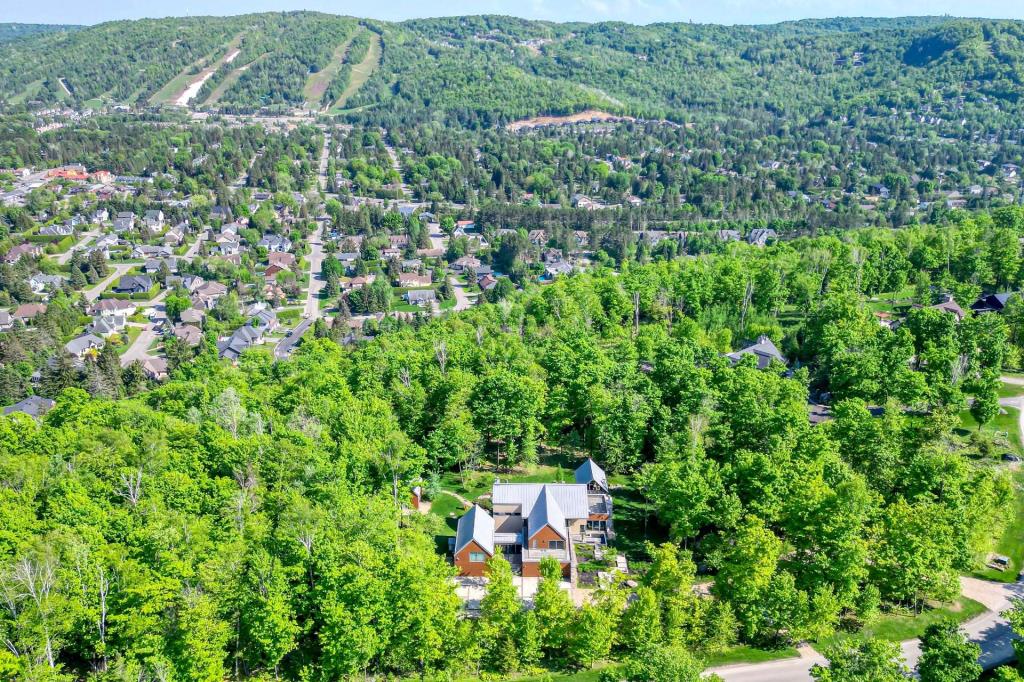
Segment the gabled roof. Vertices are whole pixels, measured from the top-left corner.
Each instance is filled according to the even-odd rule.
[[[566,528],[566,517],[554,496],[545,484],[541,490],[539,495],[528,516],[527,527],[530,539],[543,527],[548,526],[564,539],[568,540]]]
[[[466,547],[470,542],[474,542],[489,555],[494,555],[494,525],[493,518],[482,508],[478,505],[474,505],[467,513],[460,518],[458,523],[455,547],[456,554]]]
[[[36,419],[55,406],[55,401],[50,399],[34,395],[30,396],[15,404],[3,408],[3,415],[9,415],[15,412],[20,412],[28,415]]]
[[[763,369],[769,366],[773,358],[785,365],[788,362],[768,336],[762,336],[758,338],[757,342],[736,352],[727,354],[727,356],[735,363],[739,362],[745,355],[751,354],[756,356],[758,368]]]
[[[542,491],[546,489],[548,494],[556,501],[565,518],[582,519],[589,517],[589,508],[586,485],[578,484],[544,483],[495,483],[492,488],[492,503],[496,505],[520,505],[522,516],[528,518],[539,498]]]
[[[587,460],[579,467],[575,470],[575,483],[587,485],[591,482],[597,483],[601,488],[607,492],[609,488],[606,475],[602,468],[595,463],[591,458],[587,458]]]

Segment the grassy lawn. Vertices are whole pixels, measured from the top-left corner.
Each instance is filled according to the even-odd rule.
[[[472,501],[489,492],[496,476],[507,482],[528,483],[573,482],[575,470],[583,461],[561,451],[548,450],[541,453],[539,464],[522,467],[509,471],[503,470],[496,472],[493,460],[482,460],[477,469],[464,471],[462,475],[458,472],[447,472],[441,478],[441,488],[453,491]]]
[[[1024,489],[1024,471],[1018,469],[1013,475],[1015,494],[1012,511],[1005,527],[1002,531],[991,539],[990,547],[993,552],[1007,556],[1010,560],[1009,567],[1002,572],[984,565],[971,573],[974,577],[1008,583],[1015,582],[1019,571],[1024,567]],[[981,557],[980,561],[984,561],[985,557]]]
[[[745,645],[735,645],[720,652],[707,657],[704,664],[708,667],[714,667],[742,663],[757,663],[786,658],[792,658],[799,655],[794,647],[786,647],[770,650],[759,649]]]
[[[921,636],[928,625],[945,620],[952,620],[958,623],[964,622],[986,611],[985,607],[980,603],[961,596],[957,601],[928,609],[917,615],[893,613],[883,613],[872,623],[855,633],[847,633],[841,632],[823,640],[814,643],[815,648],[820,652],[833,645],[856,642],[874,638],[892,642],[899,642]]]
[[[446,532],[443,533],[444,536],[455,536],[457,519],[465,510],[463,505],[458,499],[451,495],[444,493],[440,493],[431,503],[430,514],[436,515],[444,521]]]
[[[631,487],[622,487],[612,482],[613,520],[616,536],[614,544],[616,549],[625,555],[631,566],[637,562],[648,561],[646,543],[659,544],[668,540],[667,530],[656,518],[652,507],[646,501],[639,491]]]
[[[123,355],[134,342],[141,333],[142,329],[138,327],[133,327],[129,326],[125,328],[124,333],[127,337],[127,341],[121,345],[117,347],[117,355]]]
[[[1010,447],[1018,453],[1022,453],[1022,445],[1019,424],[1020,411],[1016,408],[1007,406],[1001,406],[999,415],[983,427],[982,431],[996,437],[998,442],[1003,434]],[[978,430],[978,425],[968,409],[960,413],[961,428],[957,430],[959,435],[966,436],[971,432]]]
[[[1000,398],[1010,398],[1024,395],[1024,386],[1006,383],[1001,383],[997,391]]]

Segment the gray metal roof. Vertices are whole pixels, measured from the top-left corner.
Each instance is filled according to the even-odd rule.
[[[589,517],[589,509],[586,485],[579,484],[539,483],[494,483],[492,490],[492,503],[496,505],[520,505],[522,517],[529,518],[542,491],[546,488],[553,499],[558,505],[565,519],[583,519]]]
[[[543,486],[528,516],[527,527],[530,538],[545,526],[549,526],[567,541],[566,517],[548,486]]]
[[[459,552],[471,542],[475,542],[480,547],[489,555],[494,555],[494,525],[493,518],[482,508],[478,505],[474,505],[468,512],[459,519],[456,536],[455,553]]]
[[[763,369],[769,366],[773,359],[784,364],[788,364],[785,358],[768,336],[760,336],[756,343],[733,353],[726,354],[734,363],[738,362],[746,355],[751,354],[756,356],[757,360],[758,368]]]
[[[595,463],[591,458],[588,458],[575,472],[575,477],[576,483],[586,485],[592,481],[597,483],[601,488],[607,492],[609,488],[606,475],[602,468]]]

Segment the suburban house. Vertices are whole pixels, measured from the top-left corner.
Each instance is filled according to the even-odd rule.
[[[212,281],[201,284],[194,292],[193,299],[193,303],[199,307],[207,309],[212,309],[217,300],[227,294],[227,288],[223,283]]]
[[[266,268],[263,274],[263,279],[267,282],[275,282],[279,273],[287,271],[286,268],[272,264]]]
[[[773,360],[786,365],[787,363],[786,359],[771,340],[768,336],[761,335],[756,342],[738,351],[731,353],[725,355],[734,365],[744,358],[744,356],[753,355],[757,361],[757,368],[762,369],[767,368]]]
[[[402,297],[410,304],[423,306],[428,305],[437,300],[436,293],[433,289],[417,289],[406,292]]]
[[[286,269],[292,269],[296,261],[294,254],[288,253],[270,252],[267,258],[269,265],[274,265]]]
[[[153,281],[151,277],[144,275],[128,275],[121,278],[113,290],[117,294],[147,294],[153,287]]]
[[[168,364],[166,359],[161,357],[145,357],[142,362],[143,373],[150,379],[156,381],[162,381],[168,377]]]
[[[750,231],[747,240],[749,244],[760,247],[766,246],[770,241],[773,242],[777,240],[778,236],[774,229],[766,228],[757,228]]]
[[[15,413],[23,413],[37,420],[56,405],[54,400],[34,395],[28,397],[17,403],[3,408],[3,413],[5,416]]]
[[[432,281],[431,275],[420,275],[412,273],[399,273],[397,280],[398,287],[405,288],[430,287]]]
[[[127,317],[134,315],[137,309],[136,304],[126,300],[116,299],[102,299],[94,304],[91,309],[93,314],[108,317],[122,316]]]
[[[281,236],[272,234],[268,234],[260,239],[257,246],[266,248],[268,252],[273,252],[282,253],[290,251],[292,245],[290,240]]]
[[[19,262],[22,257],[38,257],[42,255],[43,251],[41,247],[35,244],[27,243],[11,247],[4,256],[4,262],[11,264]]]
[[[84,334],[68,342],[65,346],[65,350],[70,354],[78,358],[83,358],[87,353],[100,350],[104,345],[105,341],[101,338],[92,334]]]
[[[47,308],[45,304],[35,303],[28,303],[18,306],[13,314],[14,319],[26,323],[30,321],[39,315],[45,313]]]
[[[96,335],[106,339],[119,334],[125,328],[127,320],[124,316],[117,315],[113,316],[104,316],[100,315],[95,317],[91,323],[86,327],[86,331],[90,334]]]
[[[43,294],[49,290],[59,290],[67,279],[58,275],[49,275],[42,273],[36,273],[30,278],[29,283],[33,292],[38,295]]]
[[[134,227],[136,215],[132,212],[118,212],[113,220],[113,228],[115,232],[120,233],[131,231]]]
[[[262,333],[269,333],[275,331],[279,325],[278,319],[276,314],[271,308],[264,308],[254,313],[253,317],[250,321],[250,325],[257,329]]]
[[[61,238],[74,235],[74,226],[67,224],[55,224],[41,227],[37,233],[41,236],[56,237]]]
[[[184,231],[180,225],[171,229],[164,235],[163,242],[164,246],[177,246],[183,243],[185,236]]]
[[[155,232],[162,232],[165,221],[165,217],[162,210],[148,210],[144,216],[144,223],[149,230]]]
[[[180,315],[180,321],[184,324],[201,325],[205,317],[205,311],[194,307],[182,311]]]
[[[14,318],[9,311],[0,311],[0,331],[8,331],[13,328],[14,322]]]
[[[994,293],[981,296],[975,303],[971,305],[971,309],[976,313],[1002,312],[1010,298],[1015,294],[1012,292],[1005,292],[1003,293]]]
[[[937,304],[928,307],[954,315],[959,323],[961,321],[966,317],[966,313],[951,295],[946,295],[944,300]]]
[[[575,582],[577,563],[575,546],[579,544],[606,545],[614,536],[611,519],[612,503],[605,472],[589,458],[575,472],[575,483],[494,483],[491,495],[493,514],[476,504],[459,521],[453,549],[454,562],[460,573],[467,576],[484,576],[487,560],[499,549],[516,571],[525,577],[538,577],[541,558],[552,557],[560,562],[565,577]]]
[[[139,259],[147,259],[168,258],[174,256],[173,251],[170,247],[153,245],[146,245],[144,244],[135,246],[132,251],[132,258]]]
[[[481,267],[481,261],[475,257],[469,256],[463,256],[454,261],[451,266],[452,270],[456,272],[463,272],[468,268],[475,270]]]
[[[256,343],[262,343],[263,332],[249,324],[247,324],[233,331],[232,335],[223,340],[218,343],[219,354],[221,358],[226,358],[233,362],[237,361],[242,353]]]
[[[172,332],[173,336],[190,347],[196,347],[202,342],[202,333],[199,328],[191,324],[186,324],[182,323],[175,326]]]

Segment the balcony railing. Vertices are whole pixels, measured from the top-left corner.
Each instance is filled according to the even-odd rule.
[[[524,548],[522,554],[522,559],[524,562],[539,561],[544,558],[549,557],[564,562],[569,561],[570,555],[568,549],[530,549]]]

